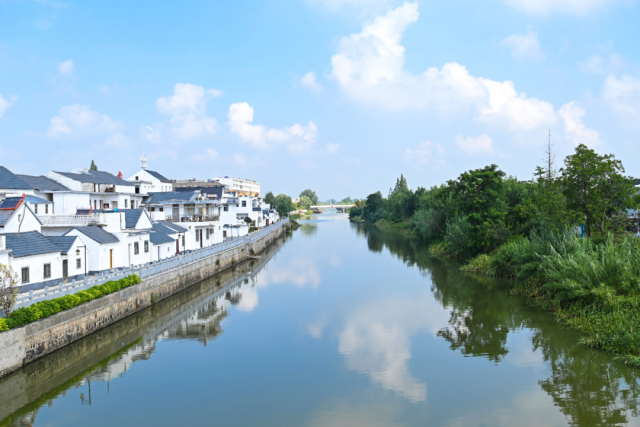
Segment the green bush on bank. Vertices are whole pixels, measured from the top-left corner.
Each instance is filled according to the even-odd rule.
[[[0,319],[0,331],[11,329],[30,323],[87,302],[142,282],[140,278],[135,274],[116,281],[110,281],[73,294],[35,303],[28,307],[21,308],[12,312],[10,318],[6,319]]]

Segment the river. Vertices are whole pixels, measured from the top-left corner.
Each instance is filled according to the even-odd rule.
[[[360,224],[351,224],[343,214],[326,213],[301,222],[302,227],[254,260],[208,280],[25,367],[0,382],[0,426],[171,426],[194,425],[250,426],[593,426],[638,425],[639,371],[614,361],[611,355],[578,345],[579,335],[558,325],[551,315],[507,293],[499,280],[466,276],[455,267],[432,258],[416,242]]]

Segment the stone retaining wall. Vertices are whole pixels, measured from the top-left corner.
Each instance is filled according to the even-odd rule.
[[[252,243],[231,249],[163,274],[144,280],[139,284],[81,305],[16,329],[0,333],[0,378],[31,362],[150,306],[152,298],[157,301],[168,297],[186,288],[204,280],[245,260],[252,254],[258,254],[285,232],[285,227],[278,227],[271,233]]]

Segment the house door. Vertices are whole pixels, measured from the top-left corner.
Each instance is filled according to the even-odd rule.
[[[203,236],[202,229],[200,229],[199,232],[200,247],[202,248],[203,246]]]
[[[68,281],[68,260],[66,259],[62,261],[63,277],[63,283],[67,283]]]
[[[179,239],[176,239],[176,254],[179,254],[180,250],[179,252]]]
[[[172,208],[172,221],[174,222],[178,222],[180,221],[179,216],[179,205],[173,205]]]
[[[269,226],[269,219],[266,219],[266,226]]]
[[[113,269],[113,249],[111,249],[109,250],[110,254],[110,269]]]

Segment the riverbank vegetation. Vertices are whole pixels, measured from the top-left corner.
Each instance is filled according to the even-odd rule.
[[[116,281],[110,281],[73,294],[35,303],[27,307],[21,308],[13,311],[8,318],[0,318],[0,331],[11,329],[31,323],[43,318],[48,317],[62,311],[67,310],[84,303],[121,290],[141,282],[140,278],[134,274]]]
[[[513,292],[529,297],[537,304],[554,312],[560,321],[582,331],[584,344],[618,353],[628,362],[640,365],[640,238],[633,234],[638,225],[634,216],[640,202],[634,180],[624,175],[623,164],[612,155],[601,155],[581,144],[565,161],[562,169],[556,170],[550,146],[547,151],[545,166],[536,167],[532,180],[521,181],[504,173],[495,164],[466,172],[442,185],[429,188],[409,189],[405,178],[401,176],[386,198],[378,191],[350,211],[350,219],[378,224],[401,224],[435,256],[457,259],[465,263],[462,270],[472,273],[508,278]]]

